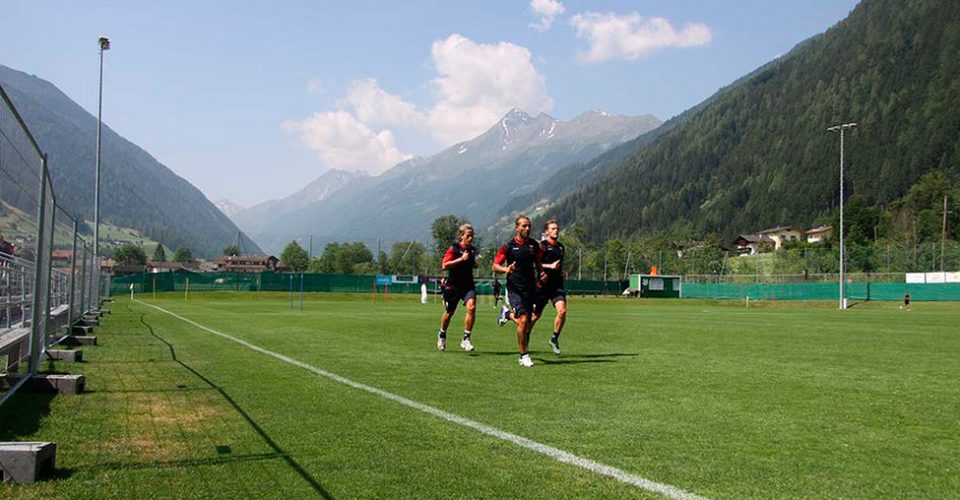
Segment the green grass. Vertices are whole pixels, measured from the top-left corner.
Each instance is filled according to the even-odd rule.
[[[283,294],[210,293],[137,297],[211,328],[338,375],[660,482],[711,498],[947,498],[960,496],[960,304],[918,303],[907,313],[891,303],[865,303],[841,313],[833,303],[740,304],[719,302],[573,298],[559,358],[548,351],[548,323],[539,324],[531,344],[536,367],[524,370],[517,365],[515,335],[510,327],[496,328],[493,305],[480,304],[472,354],[458,348],[462,310],[454,317],[446,354],[433,347],[441,307],[402,296],[371,304],[369,295],[308,295],[302,312]],[[120,297],[97,331],[101,346],[83,349],[87,362],[80,365],[52,364],[49,369],[85,373],[90,393],[75,397],[20,393],[0,409],[0,440],[50,440],[58,442],[58,477],[35,485],[0,485],[1,498],[176,497],[382,497],[526,497],[657,498],[653,494],[316,375],[197,328],[147,306]]]

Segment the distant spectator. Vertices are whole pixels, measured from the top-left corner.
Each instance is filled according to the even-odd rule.
[[[13,244],[9,242],[0,234],[0,253],[4,254],[4,257],[12,257],[14,254],[14,248]]]

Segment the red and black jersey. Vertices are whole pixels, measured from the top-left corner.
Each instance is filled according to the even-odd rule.
[[[538,270],[542,257],[542,250],[539,244],[530,238],[520,241],[515,237],[499,248],[494,261],[499,265],[506,266],[515,263],[514,271],[506,276],[507,287],[512,293],[534,293],[537,286]]]
[[[556,269],[543,269],[546,275],[546,279],[543,284],[543,287],[555,290],[563,289],[564,285],[563,270],[563,261],[565,254],[565,248],[563,244],[558,241],[552,243],[548,240],[544,240],[540,244],[543,253],[542,260],[542,264],[551,264],[559,261],[560,263]]]
[[[468,260],[457,264],[447,269],[448,275],[444,287],[448,289],[453,288],[464,290],[475,289],[473,271],[476,261],[476,253],[475,248],[471,245],[464,248],[458,243],[448,247],[442,261],[443,263],[461,258],[464,253],[468,253],[469,257]]]

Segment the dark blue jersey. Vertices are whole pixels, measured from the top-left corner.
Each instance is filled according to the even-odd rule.
[[[459,243],[450,246],[444,256],[443,261],[445,263],[452,260],[457,260],[466,252],[469,256],[468,260],[459,263],[452,266],[447,269],[448,275],[444,287],[447,288],[455,288],[461,290],[467,290],[475,288],[473,273],[476,261],[476,253],[475,248],[471,245],[463,248]]]
[[[539,268],[542,256],[542,251],[540,245],[532,239],[528,238],[522,241],[513,238],[499,249],[494,261],[499,265],[508,266],[515,263],[514,271],[506,276],[507,288],[513,293],[535,293],[537,285]]]
[[[543,287],[555,290],[564,289],[563,266],[563,261],[565,254],[565,248],[563,244],[558,241],[552,243],[548,240],[544,240],[540,244],[543,253],[542,264],[551,264],[555,262],[559,262],[557,269],[544,269],[544,273],[546,274],[546,278],[542,284]]]

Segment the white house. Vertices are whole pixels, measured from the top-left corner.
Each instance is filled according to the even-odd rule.
[[[771,239],[774,243],[774,250],[780,250],[787,241],[800,241],[804,235],[804,231],[800,228],[792,226],[779,226],[774,228],[763,230],[756,234],[759,236],[765,236]]]
[[[807,242],[812,244],[819,243],[829,240],[831,238],[833,229],[828,225],[820,225],[806,231],[806,238]]]

